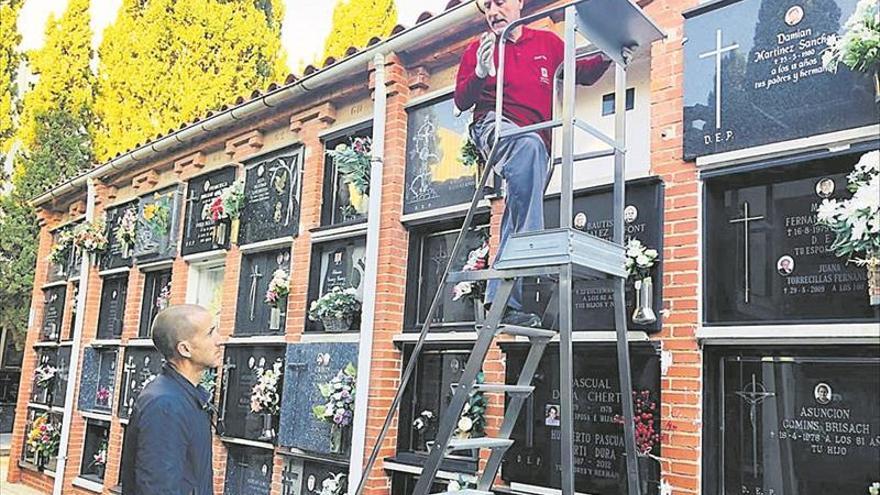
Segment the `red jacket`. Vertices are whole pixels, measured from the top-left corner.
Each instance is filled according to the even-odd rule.
[[[558,66],[564,61],[564,42],[553,32],[523,27],[522,34],[516,42],[508,42],[505,46],[505,65],[504,116],[519,126],[525,126],[550,119],[553,93],[552,79]],[[479,43],[477,38],[465,50],[459,66],[454,97],[456,106],[464,111],[475,105],[474,120],[479,120],[488,112],[495,110],[496,78],[491,76],[481,79],[475,75],[476,53]],[[577,61],[576,83],[588,85],[595,83],[612,62],[598,54]],[[495,63],[498,68],[498,49],[496,43],[495,54]],[[549,132],[543,132],[544,140],[549,144]]]

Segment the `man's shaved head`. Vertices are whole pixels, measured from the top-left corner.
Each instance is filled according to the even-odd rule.
[[[202,306],[190,304],[170,306],[158,314],[152,325],[152,339],[155,346],[168,361],[182,357],[177,349],[180,342],[192,339],[200,329],[204,327],[207,319],[208,323],[212,318],[211,314]]]

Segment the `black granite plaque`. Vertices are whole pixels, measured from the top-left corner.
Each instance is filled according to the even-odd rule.
[[[353,288],[357,289],[357,299],[363,301],[363,283],[365,267],[365,259],[366,239],[362,237],[317,244],[313,247],[309,289],[309,304],[334,287]],[[307,319],[306,331],[317,331],[323,328],[320,322],[314,322]],[[352,327],[353,330],[359,328],[360,318],[356,317]]]
[[[625,194],[624,229],[624,240],[637,239],[648,248],[657,250],[660,254],[652,271],[654,312],[659,314],[656,323],[645,325],[637,325],[631,320],[635,306],[635,293],[632,276],[626,283],[626,309],[628,329],[655,332],[660,330],[659,311],[662,307],[662,274],[664,185],[657,177],[627,181]],[[573,318],[575,330],[614,330],[613,290],[601,282],[578,280],[574,282],[573,301]],[[576,192],[574,198],[572,223],[574,227],[601,238],[611,240],[613,233],[612,206],[612,193],[610,185]],[[557,285],[554,281],[539,279],[524,285],[524,307],[541,315]],[[559,196],[545,200],[545,224],[549,229],[559,226]]]
[[[57,348],[40,349],[37,353],[36,367],[30,398],[30,403],[49,405],[52,401],[52,395],[55,389],[54,383],[58,380],[57,371],[51,380],[52,381],[38,382],[40,374],[40,370],[46,370],[53,367],[57,370]]]
[[[145,272],[145,278],[143,296],[141,303],[141,309],[138,336],[141,338],[147,338],[151,337],[151,328],[153,321],[158,313],[167,306],[167,299],[170,294],[172,270],[169,268],[167,269]]]
[[[66,290],[66,286],[59,286],[43,290],[44,301],[43,308],[43,322],[41,327],[40,338],[41,341],[59,341],[61,336]]]
[[[415,294],[416,318],[415,327],[420,327],[426,318],[430,305],[438,287],[440,279],[445,269],[459,230],[431,230],[425,231],[417,241],[417,257],[410,269],[417,270],[417,289],[411,293]],[[439,326],[460,326],[475,322],[475,307],[473,297],[466,295],[454,301],[454,284],[448,284],[444,289],[433,323]],[[452,268],[453,271],[460,271],[465,265],[471,252],[480,249],[489,237],[488,226],[481,226],[466,235],[464,245]],[[478,304],[482,304],[481,296]]]
[[[247,244],[277,238],[296,235],[298,231],[300,210],[301,173],[302,153],[301,148],[297,147],[278,151],[247,163],[245,179],[245,194],[246,200],[241,216],[240,244]]]
[[[754,0],[744,0],[736,2],[715,2],[685,14],[684,139],[684,159],[874,124],[878,121],[870,74],[850,72],[842,63],[836,73],[826,71],[822,64],[822,53],[827,47],[827,36],[842,33],[844,24],[854,10],[858,0],[821,0],[813,2]]]
[[[223,244],[215,243],[214,229],[215,223],[212,218],[210,209],[213,202],[222,193],[223,189],[232,184],[235,180],[236,168],[229,167],[220,170],[202,175],[192,179],[187,183],[186,207],[181,253],[185,255],[217,249],[226,249],[229,245],[229,235]]]
[[[284,332],[286,317],[286,299],[279,304],[280,316],[273,324],[271,316],[272,308],[265,300],[265,296],[272,278],[276,270],[284,270],[289,277],[291,265],[291,252],[289,247],[275,250],[247,254],[242,257],[237,300],[235,335],[279,334]]]
[[[271,487],[273,472],[273,451],[260,448],[232,445],[228,445],[228,456],[224,489],[224,494],[229,495],[247,494],[252,495],[270,495]]]
[[[100,257],[100,268],[104,270],[130,266],[132,265],[133,257],[133,245],[127,246],[118,239],[116,233],[120,223],[130,221],[133,217],[135,224],[137,223],[138,205],[138,201],[133,201],[107,209],[105,214],[106,216],[106,233],[108,241],[108,247],[106,252]]]
[[[614,344],[576,343],[574,347],[574,381],[571,385],[574,396],[574,447],[575,489],[582,493],[626,494],[626,460],[622,425],[618,416],[622,414],[616,352]],[[534,380],[535,392],[523,408],[511,438],[516,441],[506,455],[502,468],[502,478],[507,481],[553,488],[560,488],[560,415],[558,346],[554,344],[545,353]],[[660,372],[659,353],[650,343],[630,343],[633,389],[645,405],[642,411],[653,416],[637,420],[660,431]],[[501,345],[507,357],[507,383],[515,383],[528,351],[528,344]],[[641,493],[659,494],[659,465],[652,463]],[[651,454],[660,455],[660,440],[653,443]]]
[[[348,467],[344,465],[325,463],[321,463],[307,460],[303,462],[303,470],[302,495],[320,495],[325,480],[333,480],[343,485],[342,493],[346,493]]]
[[[258,440],[263,430],[263,418],[261,414],[252,413],[250,404],[252,388],[258,382],[257,369],[271,369],[277,360],[283,361],[285,347],[253,346],[230,346],[226,348],[222,376],[222,387],[220,395],[220,419],[223,425],[224,436],[254,440]],[[275,426],[277,431],[277,418],[275,418]],[[282,385],[279,381],[279,394]]]
[[[123,362],[120,400],[118,408],[118,414],[120,418],[129,418],[135,402],[142,389],[160,374],[164,360],[159,352],[154,347],[130,347],[125,350]]]
[[[713,276],[704,278],[705,318],[707,324],[764,324],[768,322],[876,321],[876,313],[869,304],[865,270],[834,255],[828,248],[835,238],[828,228],[817,223],[817,209],[825,196],[838,199],[851,197],[846,188],[846,176],[859,157],[850,155],[798,164],[792,167],[706,180],[704,230],[704,271]]]
[[[183,185],[176,185],[145,195],[139,199],[138,210],[138,222],[134,252],[139,263],[169,258],[173,258],[177,252],[177,242],[179,230],[181,200],[183,193]]]
[[[459,159],[461,149],[468,136],[467,128],[471,118],[471,112],[466,112],[457,117],[453,113],[454,103],[451,97],[423,105],[409,110],[407,124],[407,148],[403,214],[406,214],[470,202],[480,177],[476,165],[465,166]]]
[[[123,329],[128,281],[128,273],[119,275],[108,277],[103,280],[100,305],[99,310],[97,334],[97,339],[117,339],[121,337]]]
[[[281,473],[281,495],[302,495],[303,460],[295,457],[283,456],[283,465]]]
[[[107,448],[109,436],[110,423],[103,421],[90,419],[87,420],[84,444],[82,458],[80,468],[80,476],[86,479],[102,483],[104,478],[107,458]],[[99,454],[103,449],[103,457]]]
[[[877,468],[880,464],[880,393],[877,380],[880,375],[880,359],[875,346],[867,356],[826,346],[820,354],[813,351],[763,353],[752,349],[724,353],[713,366],[717,366],[719,379],[712,381],[707,423],[706,460],[704,493],[734,493],[748,495],[789,495],[805,493],[850,494],[868,493],[868,488],[877,480]]]
[[[53,380],[50,405],[58,407],[65,406],[66,394],[70,379],[69,375],[71,350],[72,346],[68,345],[63,345],[57,349],[57,355],[55,363],[57,370],[55,379]]]
[[[368,196],[360,194],[355,187],[347,184],[331,156],[325,154],[324,169],[324,185],[321,224],[325,226],[362,222],[366,221],[369,200]],[[351,146],[351,139],[355,137],[372,137],[372,128],[363,128],[338,137],[332,137],[325,141],[325,150],[334,150],[338,145],[343,144],[347,146]]]

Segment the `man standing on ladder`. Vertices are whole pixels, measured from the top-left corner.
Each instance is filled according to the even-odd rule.
[[[552,115],[554,76],[564,57],[564,43],[556,34],[549,31],[516,26],[509,34],[505,56],[504,109],[501,123],[502,131],[551,120]],[[466,48],[458,69],[454,100],[457,108],[464,110],[474,107],[473,120],[470,128],[471,138],[484,156],[488,156],[494,140],[496,89],[495,69],[498,50],[496,41],[508,24],[520,19],[524,0],[477,0],[490,29]],[[497,259],[503,251],[507,241],[513,233],[544,230],[544,189],[547,178],[551,131],[547,129],[541,132],[530,132],[500,142],[496,154],[499,158],[493,165],[494,171],[504,179],[507,187]],[[522,282],[520,278],[513,289],[502,324],[534,327],[540,325],[542,319],[536,314],[523,311]],[[600,53],[581,59],[577,64],[576,78],[577,84],[590,85],[599,80],[612,61]],[[500,279],[488,280],[485,300],[487,307],[493,301]],[[628,60],[632,52],[625,49],[624,56]]]

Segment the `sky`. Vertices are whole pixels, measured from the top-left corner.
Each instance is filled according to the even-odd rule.
[[[300,66],[301,62],[310,63],[316,60],[323,51],[324,40],[330,30],[333,7],[336,2],[331,0],[285,0],[286,12],[282,30],[282,42],[288,54],[288,67],[292,72]],[[46,22],[50,14],[61,16],[68,0],[25,0],[18,23],[22,38],[21,48],[25,50],[39,48],[42,44]],[[92,0],[91,5],[93,40],[93,46],[97,47],[100,43],[102,32],[115,18],[123,0]],[[419,14],[426,10],[435,13],[441,12],[449,0],[397,0],[398,23],[409,26],[414,24]]]

